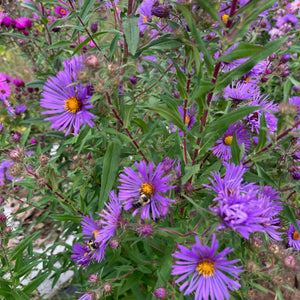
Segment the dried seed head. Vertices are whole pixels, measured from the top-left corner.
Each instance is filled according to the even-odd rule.
[[[14,176],[18,176],[21,175],[22,171],[23,171],[23,167],[22,165],[18,163],[15,163],[10,166],[8,171],[10,175]]]
[[[95,54],[92,54],[88,55],[85,59],[85,65],[89,68],[94,69],[98,69],[100,67],[100,63],[98,58]]]
[[[45,154],[41,154],[38,159],[40,164],[42,165],[46,165],[48,163],[49,157]]]
[[[107,74],[110,75],[115,75],[117,72],[117,65],[111,63],[107,65]]]
[[[16,148],[11,150],[8,155],[11,160],[15,161],[19,160],[23,157],[24,153],[24,148],[22,147],[18,147]]]
[[[40,178],[38,178],[37,181],[37,185],[41,187],[44,187],[46,184],[46,179],[42,177]]]
[[[294,269],[297,263],[297,261],[295,257],[296,256],[290,255],[286,255],[283,259],[283,263],[285,267],[287,267],[289,269]]]

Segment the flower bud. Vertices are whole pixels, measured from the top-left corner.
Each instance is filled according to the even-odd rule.
[[[152,234],[153,232],[152,226],[149,224],[144,224],[139,227],[140,236],[144,235],[142,236],[146,237]]]
[[[114,238],[110,241],[110,242],[109,246],[114,249],[117,249],[120,243],[120,238],[116,237]]]
[[[276,54],[271,54],[269,57],[270,62],[271,61],[274,61],[276,58]]]
[[[295,268],[297,262],[296,259],[293,255],[288,255],[283,258],[283,262],[284,266],[288,268],[289,269],[294,269],[294,266]]]
[[[30,141],[30,144],[36,144],[39,142],[34,138],[33,137]]]
[[[290,72],[289,70],[286,70],[281,73],[281,77],[285,77],[289,76]]]
[[[98,23],[92,23],[90,28],[92,33],[96,33],[98,30]]]
[[[104,287],[104,289],[106,293],[110,293],[112,290],[112,288],[110,284],[105,284]]]
[[[157,288],[154,293],[154,296],[158,299],[166,299],[168,296],[168,292],[166,288],[160,287],[162,288]]]
[[[0,222],[4,223],[6,220],[7,219],[5,214],[3,213],[1,213],[0,216]]]
[[[89,277],[89,281],[92,283],[98,283],[99,280],[97,274],[91,274]]]
[[[129,80],[132,84],[136,84],[137,82],[137,77],[135,76],[133,76],[129,78]]]
[[[174,98],[178,98],[177,99],[181,96],[180,95],[178,91],[174,91],[173,94]]]
[[[115,64],[111,63],[107,65],[107,74],[110,75],[115,75],[117,71],[117,66]]]
[[[265,83],[266,82],[267,82],[269,78],[267,78],[269,77],[265,75],[261,77],[261,82]]]
[[[159,5],[157,6],[153,6],[151,10],[151,15],[153,15],[160,18],[165,18],[169,16],[169,14],[170,10],[168,6],[164,5]]]
[[[296,93],[300,93],[300,87],[298,86],[293,86],[293,88],[292,88]]]
[[[290,57],[291,56],[287,53],[285,53],[280,59],[280,63],[285,63],[289,61]]]
[[[40,178],[38,178],[36,183],[37,183],[38,186],[43,187],[46,185],[46,179],[42,177]]]
[[[21,133],[17,132],[15,132],[12,137],[12,141],[17,142],[19,142],[21,137]]]
[[[6,227],[4,231],[5,231],[6,234],[9,234],[11,232],[11,228],[10,227]]]

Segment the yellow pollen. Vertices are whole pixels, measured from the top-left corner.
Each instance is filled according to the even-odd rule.
[[[87,252],[85,252],[84,255],[85,256],[89,253]]]
[[[148,21],[148,17],[146,16],[145,15],[143,19],[143,23],[149,22]]]
[[[96,231],[93,231],[94,238],[96,239],[99,234],[99,230],[94,230]]]
[[[67,111],[74,114],[81,110],[81,103],[79,99],[75,97],[71,97],[64,101],[65,102],[64,106]]]
[[[296,231],[294,231],[294,233],[292,235],[293,240],[300,240],[300,234]]]
[[[62,8],[60,10],[60,14],[62,14],[62,15],[66,14],[66,10]]]
[[[189,124],[190,120],[190,117],[189,116],[185,116],[185,124]]]
[[[8,101],[6,100],[4,101],[6,106],[9,107],[10,107],[10,105]]]
[[[228,20],[229,16],[230,15],[225,14],[221,17],[224,24],[226,24]]]
[[[226,145],[231,145],[233,138],[233,136],[226,136],[223,140]]]
[[[282,47],[281,45],[280,50],[284,50],[285,49],[283,45]]]
[[[204,277],[210,277],[214,274],[215,270],[214,262],[207,258],[202,258],[198,263],[196,268],[196,272],[197,270],[200,276],[201,275],[203,274]]]
[[[249,83],[250,79],[250,77],[248,75],[245,80],[246,83]]]
[[[148,194],[152,196],[154,193],[154,188],[152,184],[148,183],[143,183],[140,190],[142,192],[140,193],[147,194]]]

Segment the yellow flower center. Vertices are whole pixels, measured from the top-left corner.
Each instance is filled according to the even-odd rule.
[[[3,94],[5,94],[6,91],[3,89],[1,89],[0,92]]]
[[[149,17],[145,16],[143,18],[143,23],[144,23],[148,22],[148,18]]]
[[[95,239],[96,239],[99,234],[99,230],[97,230],[93,231],[94,240]]]
[[[71,97],[64,101],[65,103],[64,105],[65,109],[71,113],[75,113],[74,114],[81,110],[81,103],[79,99],[75,97]]]
[[[60,10],[60,14],[65,15],[66,14],[66,10],[62,8]]]
[[[293,240],[300,240],[300,234],[296,231],[294,231],[294,233],[292,235]]]
[[[245,82],[248,83],[249,83],[250,79],[250,77],[248,75],[245,79]]]
[[[228,20],[229,16],[230,15],[225,14],[221,17],[224,24],[226,24]]]
[[[235,190],[232,188],[227,188],[227,192],[229,196],[232,195],[236,194],[235,193]]]
[[[226,145],[231,145],[231,144],[233,140],[233,136],[229,135],[230,136],[226,136],[223,140]]]
[[[10,105],[8,101],[6,99],[4,102],[7,107],[10,107]]]
[[[189,124],[190,120],[190,117],[189,116],[185,116],[185,124]]]
[[[214,274],[215,270],[214,262],[207,258],[202,258],[198,263],[196,268],[196,272],[197,270],[200,276],[201,275],[203,274],[204,277],[210,277]]]
[[[152,196],[154,193],[154,186],[152,184],[148,183],[143,183],[140,190],[142,194],[148,194]]]

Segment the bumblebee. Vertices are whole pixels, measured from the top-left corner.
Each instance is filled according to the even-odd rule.
[[[86,242],[88,249],[91,251],[98,249],[99,245],[99,243],[94,241],[95,240],[91,239],[90,240]]]
[[[139,198],[132,203],[132,206],[135,208],[139,208],[144,206],[149,203],[150,203],[151,199],[151,195],[150,194],[142,193]]]

